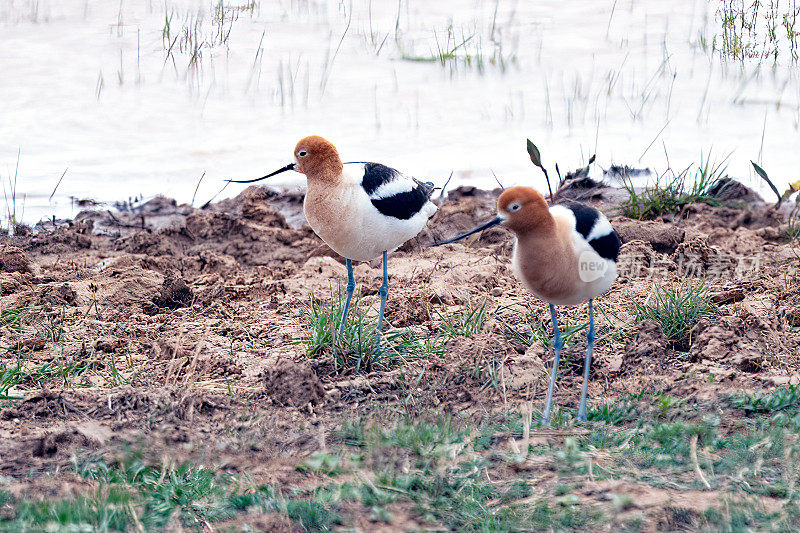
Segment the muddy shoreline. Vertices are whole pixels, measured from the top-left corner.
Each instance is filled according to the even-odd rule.
[[[32,374],[6,390],[0,413],[0,470],[6,489],[17,497],[65,497],[87,491],[93,484],[68,471],[74,454],[145,442],[155,454],[170,450],[183,457],[203,456],[215,442],[214,460],[224,461],[229,472],[247,473],[260,482],[286,486],[306,482],[295,466],[299,459],[337,438],[331,430],[345,418],[378,416],[393,418],[431,412],[468,413],[476,421],[530,402],[542,403],[551,355],[542,342],[525,343],[509,332],[546,328],[546,306],[530,297],[514,278],[509,267],[510,233],[497,227],[462,243],[431,250],[422,244],[458,232],[492,216],[497,192],[464,187],[452,190],[425,231],[390,257],[390,295],[385,315],[391,328],[423,340],[442,330],[447,317],[483,302],[488,312],[479,332],[448,340],[440,353],[377,364],[367,373],[337,367],[327,353],[312,358],[302,340],[308,333],[307,314],[312,295],[324,301],[346,280],[343,262],[302,223],[301,198],[251,186],[237,197],[199,210],[158,197],[131,213],[83,212],[69,223],[0,242],[2,368],[23,368]],[[618,194],[575,178],[561,194],[594,203],[606,212],[624,241],[620,263],[630,264],[610,292],[596,300],[602,310],[589,393],[590,405],[647,390],[678,397],[690,404],[712,408],[725,397],[745,391],[770,390],[800,380],[800,297],[796,253],[784,215],[749,197],[725,198],[721,205],[690,204],[678,216],[643,223],[616,215]],[[708,284],[714,304],[714,315],[700,320],[680,343],[666,339],[658,323],[636,320],[635,302],[644,303],[656,284],[672,286],[694,276]],[[554,400],[562,407],[577,407],[584,340],[579,333],[568,348]],[[379,268],[365,262],[355,269],[361,309],[370,317],[376,308]],[[585,323],[585,307],[564,308],[565,324]],[[496,369],[500,385],[487,387],[486,365]],[[741,266],[742,258],[757,258],[757,265]]]

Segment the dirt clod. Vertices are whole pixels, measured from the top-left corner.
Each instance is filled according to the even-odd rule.
[[[275,366],[265,372],[263,381],[266,394],[278,405],[298,407],[303,407],[310,403],[315,404],[321,404],[325,397],[325,392],[321,382],[315,373],[308,364],[282,359]]]
[[[25,273],[32,272],[31,261],[27,254],[21,249],[15,246],[4,244],[0,244],[0,272],[18,272]]]
[[[62,394],[58,392],[45,390],[28,397],[15,407],[8,407],[0,412],[0,419],[7,420],[15,418],[37,419],[38,418],[64,418],[74,413],[78,412],[72,402]]]
[[[46,287],[43,292],[42,298],[42,302],[52,307],[63,306],[73,306],[77,305],[77,293],[66,282],[52,287]]]
[[[545,390],[548,383],[548,371],[541,357],[542,350],[540,346],[532,345],[524,354],[513,358],[509,362],[509,387],[513,390],[522,393],[526,393],[532,391]]]
[[[163,308],[175,309],[190,306],[193,300],[194,296],[193,292],[186,282],[173,271],[167,271],[163,284],[157,297],[153,299],[153,303],[157,306]]]
[[[120,339],[118,339],[112,336],[103,336],[95,341],[94,346],[95,350],[102,352],[109,353],[114,353],[117,349],[121,348],[123,344]]]
[[[622,242],[625,243],[637,240],[649,243],[656,252],[667,253],[673,253],[680,243],[684,241],[685,233],[683,229],[677,227],[673,224],[669,224],[655,221],[640,221],[628,219],[624,217],[617,217],[612,222],[612,224],[620,236]]]
[[[96,442],[91,439],[75,428],[71,428],[63,430],[50,432],[38,439],[34,440],[32,452],[34,457],[51,457],[59,452],[66,454],[68,450],[75,448],[88,448],[96,446]]]
[[[625,346],[620,372],[624,374],[649,371],[645,367],[649,365],[658,368],[663,367],[667,353],[668,342],[659,323],[653,320],[645,320],[635,324],[634,329],[636,333],[632,339]]]
[[[693,329],[691,333],[692,342],[690,350],[690,355],[693,360],[709,360],[721,362],[731,366],[735,366],[745,372],[759,372],[763,367],[763,349],[759,344],[744,333],[744,326],[740,320],[734,318],[725,320],[713,319],[702,319]]]

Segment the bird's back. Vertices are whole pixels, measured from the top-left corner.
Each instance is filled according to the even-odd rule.
[[[310,184],[305,203],[306,216],[314,231],[332,248],[343,256],[355,260],[370,260],[385,251],[392,251],[419,233],[436,210],[436,206],[430,201],[433,186],[402,174],[394,169],[377,163],[346,163],[339,184],[335,186],[319,186]]]

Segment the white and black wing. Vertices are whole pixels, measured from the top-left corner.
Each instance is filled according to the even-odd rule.
[[[414,178],[406,176],[394,169],[378,163],[362,163],[364,170],[361,185],[371,202],[381,214],[403,220],[408,220],[420,212],[428,201],[434,190],[433,184],[422,182]]]
[[[577,202],[565,201],[555,204],[570,210],[575,218],[576,230],[589,244],[600,257],[614,261],[618,258],[621,242],[619,236],[604,215],[597,210],[593,208]]]

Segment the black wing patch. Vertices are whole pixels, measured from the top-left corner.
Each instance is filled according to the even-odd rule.
[[[372,204],[384,215],[404,220],[410,219],[421,210],[423,206],[427,203],[430,195],[427,188],[427,184],[418,184],[410,191],[403,192],[383,198],[371,199]]]
[[[576,230],[585,238],[587,238],[599,217],[599,212],[593,208],[576,202],[567,201],[557,204],[567,208],[571,211],[575,217],[576,223]]]
[[[600,237],[588,241],[590,245],[601,258],[612,260],[616,262],[618,257],[621,244],[619,236],[615,231]]]
[[[414,178],[407,178],[393,168],[377,163],[365,162],[364,167],[364,174],[361,184],[373,205],[384,215],[403,220],[408,220],[418,213],[428,201],[434,190],[433,184],[422,182]],[[383,185],[398,179],[412,180],[413,186],[411,190],[401,192],[385,197],[377,197],[374,193]]]
[[[576,224],[576,229],[584,238],[588,238],[589,235],[600,217],[600,212],[593,208],[577,202],[567,201],[558,204],[570,209],[575,216]],[[618,257],[621,244],[619,236],[613,229],[612,232],[593,239],[589,242],[590,245],[599,256],[605,259],[616,261]]]
[[[401,175],[397,170],[381,164],[380,163],[364,163],[364,175],[361,183],[367,195],[371,195],[382,185],[392,181]]]

